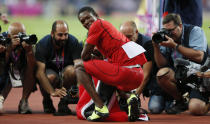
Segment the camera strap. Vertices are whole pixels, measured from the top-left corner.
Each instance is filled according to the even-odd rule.
[[[20,53],[19,51],[16,55],[15,51],[12,51],[12,57],[15,63],[17,62],[20,56],[21,51]]]
[[[59,71],[59,72],[62,71],[63,67],[64,69],[64,48],[62,49],[61,60],[60,59],[60,55],[57,53],[55,53],[56,57],[56,65]]]
[[[62,50],[61,56],[59,54],[55,52],[56,58],[56,65],[58,69],[59,73],[60,86],[63,87],[63,76],[62,71],[64,67],[64,47]],[[60,56],[61,58],[61,59],[60,61]]]

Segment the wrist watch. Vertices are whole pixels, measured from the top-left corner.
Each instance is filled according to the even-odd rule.
[[[181,44],[177,44],[175,48],[176,51],[180,45]]]
[[[204,72],[200,72],[201,75],[204,76]]]

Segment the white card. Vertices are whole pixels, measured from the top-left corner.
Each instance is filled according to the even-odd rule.
[[[142,46],[132,41],[131,41],[127,43],[122,46],[122,47],[130,59],[137,56],[138,55],[146,51]]]

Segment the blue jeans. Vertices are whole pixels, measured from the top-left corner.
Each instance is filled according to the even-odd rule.
[[[148,102],[148,107],[151,113],[154,114],[158,114],[162,113],[162,111],[166,109],[171,105],[172,101],[173,100],[167,100],[163,97],[165,96],[156,95],[152,95],[151,97],[150,95],[149,104]]]

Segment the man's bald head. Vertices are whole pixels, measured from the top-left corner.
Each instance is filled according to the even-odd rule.
[[[134,21],[127,21],[123,23],[120,27],[120,32],[124,34],[126,37],[132,41],[136,42],[136,41],[138,38],[138,32],[137,27]]]
[[[17,35],[19,32],[24,33],[25,33],[25,26],[21,23],[19,22],[15,22],[11,24],[10,25],[8,28],[8,34],[11,35]]]
[[[68,26],[66,22],[62,20],[57,20],[53,23],[52,28],[51,34],[52,40],[52,41],[56,49],[58,49],[62,48],[65,44],[66,41],[68,40],[69,32]]]
[[[65,29],[69,30],[68,27],[67,23],[65,21],[61,20],[57,20],[53,23],[52,28],[52,33],[56,32],[56,29],[62,27],[67,28]]]

